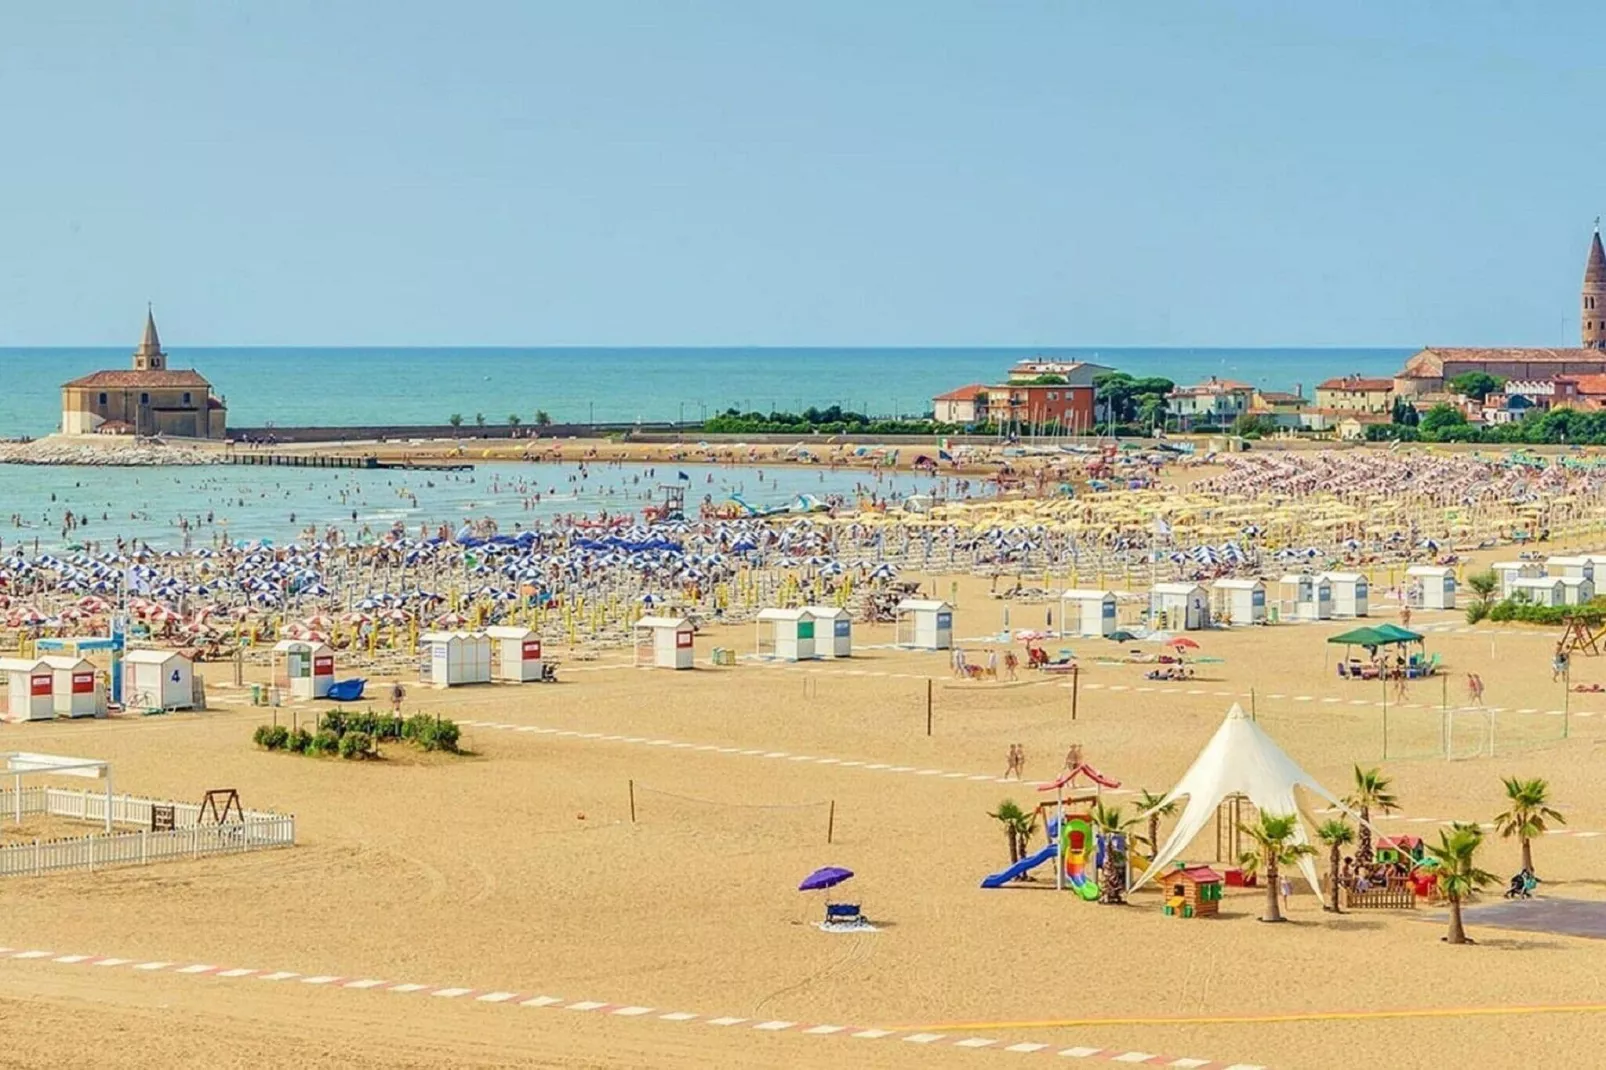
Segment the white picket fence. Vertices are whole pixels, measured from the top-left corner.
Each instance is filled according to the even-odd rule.
[[[158,861],[240,853],[295,845],[295,817],[246,809],[243,822],[232,820],[226,825],[199,824],[200,805],[117,794],[110,799],[113,825],[138,825],[138,829],[0,847],[0,877],[35,875],[58,871],[147,864]],[[0,822],[14,818],[20,801],[22,816],[44,814],[95,823],[105,822],[107,796],[90,792],[38,786],[23,788],[20,793],[0,790]],[[174,808],[175,829],[157,832],[149,830],[152,806],[170,806]]]

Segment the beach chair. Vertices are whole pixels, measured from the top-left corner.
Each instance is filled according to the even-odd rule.
[[[1337,666],[1338,676],[1342,679],[1349,679],[1350,677],[1346,663],[1342,661],[1340,661]]]
[[[825,909],[825,923],[830,924],[857,924],[865,921],[859,904],[839,903],[827,903]]]

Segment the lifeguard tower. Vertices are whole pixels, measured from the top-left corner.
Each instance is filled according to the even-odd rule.
[[[318,699],[326,697],[335,679],[335,661],[333,649],[320,641],[287,639],[274,644],[275,670],[273,676],[274,685],[293,698],[304,699]]]
[[[1068,589],[1060,594],[1061,634],[1065,636],[1092,637],[1107,637],[1116,630],[1117,604],[1114,593],[1106,590]]]
[[[939,600],[905,599],[896,604],[896,645],[904,647],[928,650],[950,649],[952,645],[952,608],[949,603]]]
[[[680,670],[694,668],[694,642],[695,630],[691,622],[683,618],[644,616],[636,621],[633,628],[634,642],[633,664],[637,667],[647,667]]]
[[[543,675],[542,641],[537,633],[531,629],[517,626],[494,626],[486,629],[486,635],[493,641],[495,657],[494,678],[501,681],[521,683],[526,682],[539,682]]]
[[[51,720],[55,717],[53,692],[54,680],[52,667],[43,658],[0,658],[0,672],[5,675],[7,683],[6,720],[13,722]]]
[[[815,655],[826,658],[848,658],[852,656],[852,616],[846,609],[835,606],[812,605],[805,608],[816,623],[815,636]]]
[[[777,660],[792,661],[813,659],[816,655],[815,619],[806,608],[765,608],[756,615],[755,653],[763,657],[767,648],[770,656]],[[766,643],[766,632],[770,633]]]

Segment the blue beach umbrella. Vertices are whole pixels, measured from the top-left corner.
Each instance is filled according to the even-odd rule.
[[[853,877],[852,871],[841,867],[828,866],[817,870],[807,876],[799,885],[799,891],[821,890],[833,887]]]

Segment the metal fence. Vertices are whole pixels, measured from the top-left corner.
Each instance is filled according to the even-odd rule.
[[[60,871],[146,864],[157,861],[240,853],[295,845],[294,816],[246,810],[243,820],[220,825],[199,823],[200,805],[115,794],[110,800],[112,824],[144,826],[138,829],[0,847],[0,877],[36,875]],[[0,791],[0,819],[18,814],[25,816],[42,814],[90,822],[105,822],[107,799],[104,794],[47,787],[27,787],[18,792]],[[173,807],[175,828],[150,832],[152,806]]]

